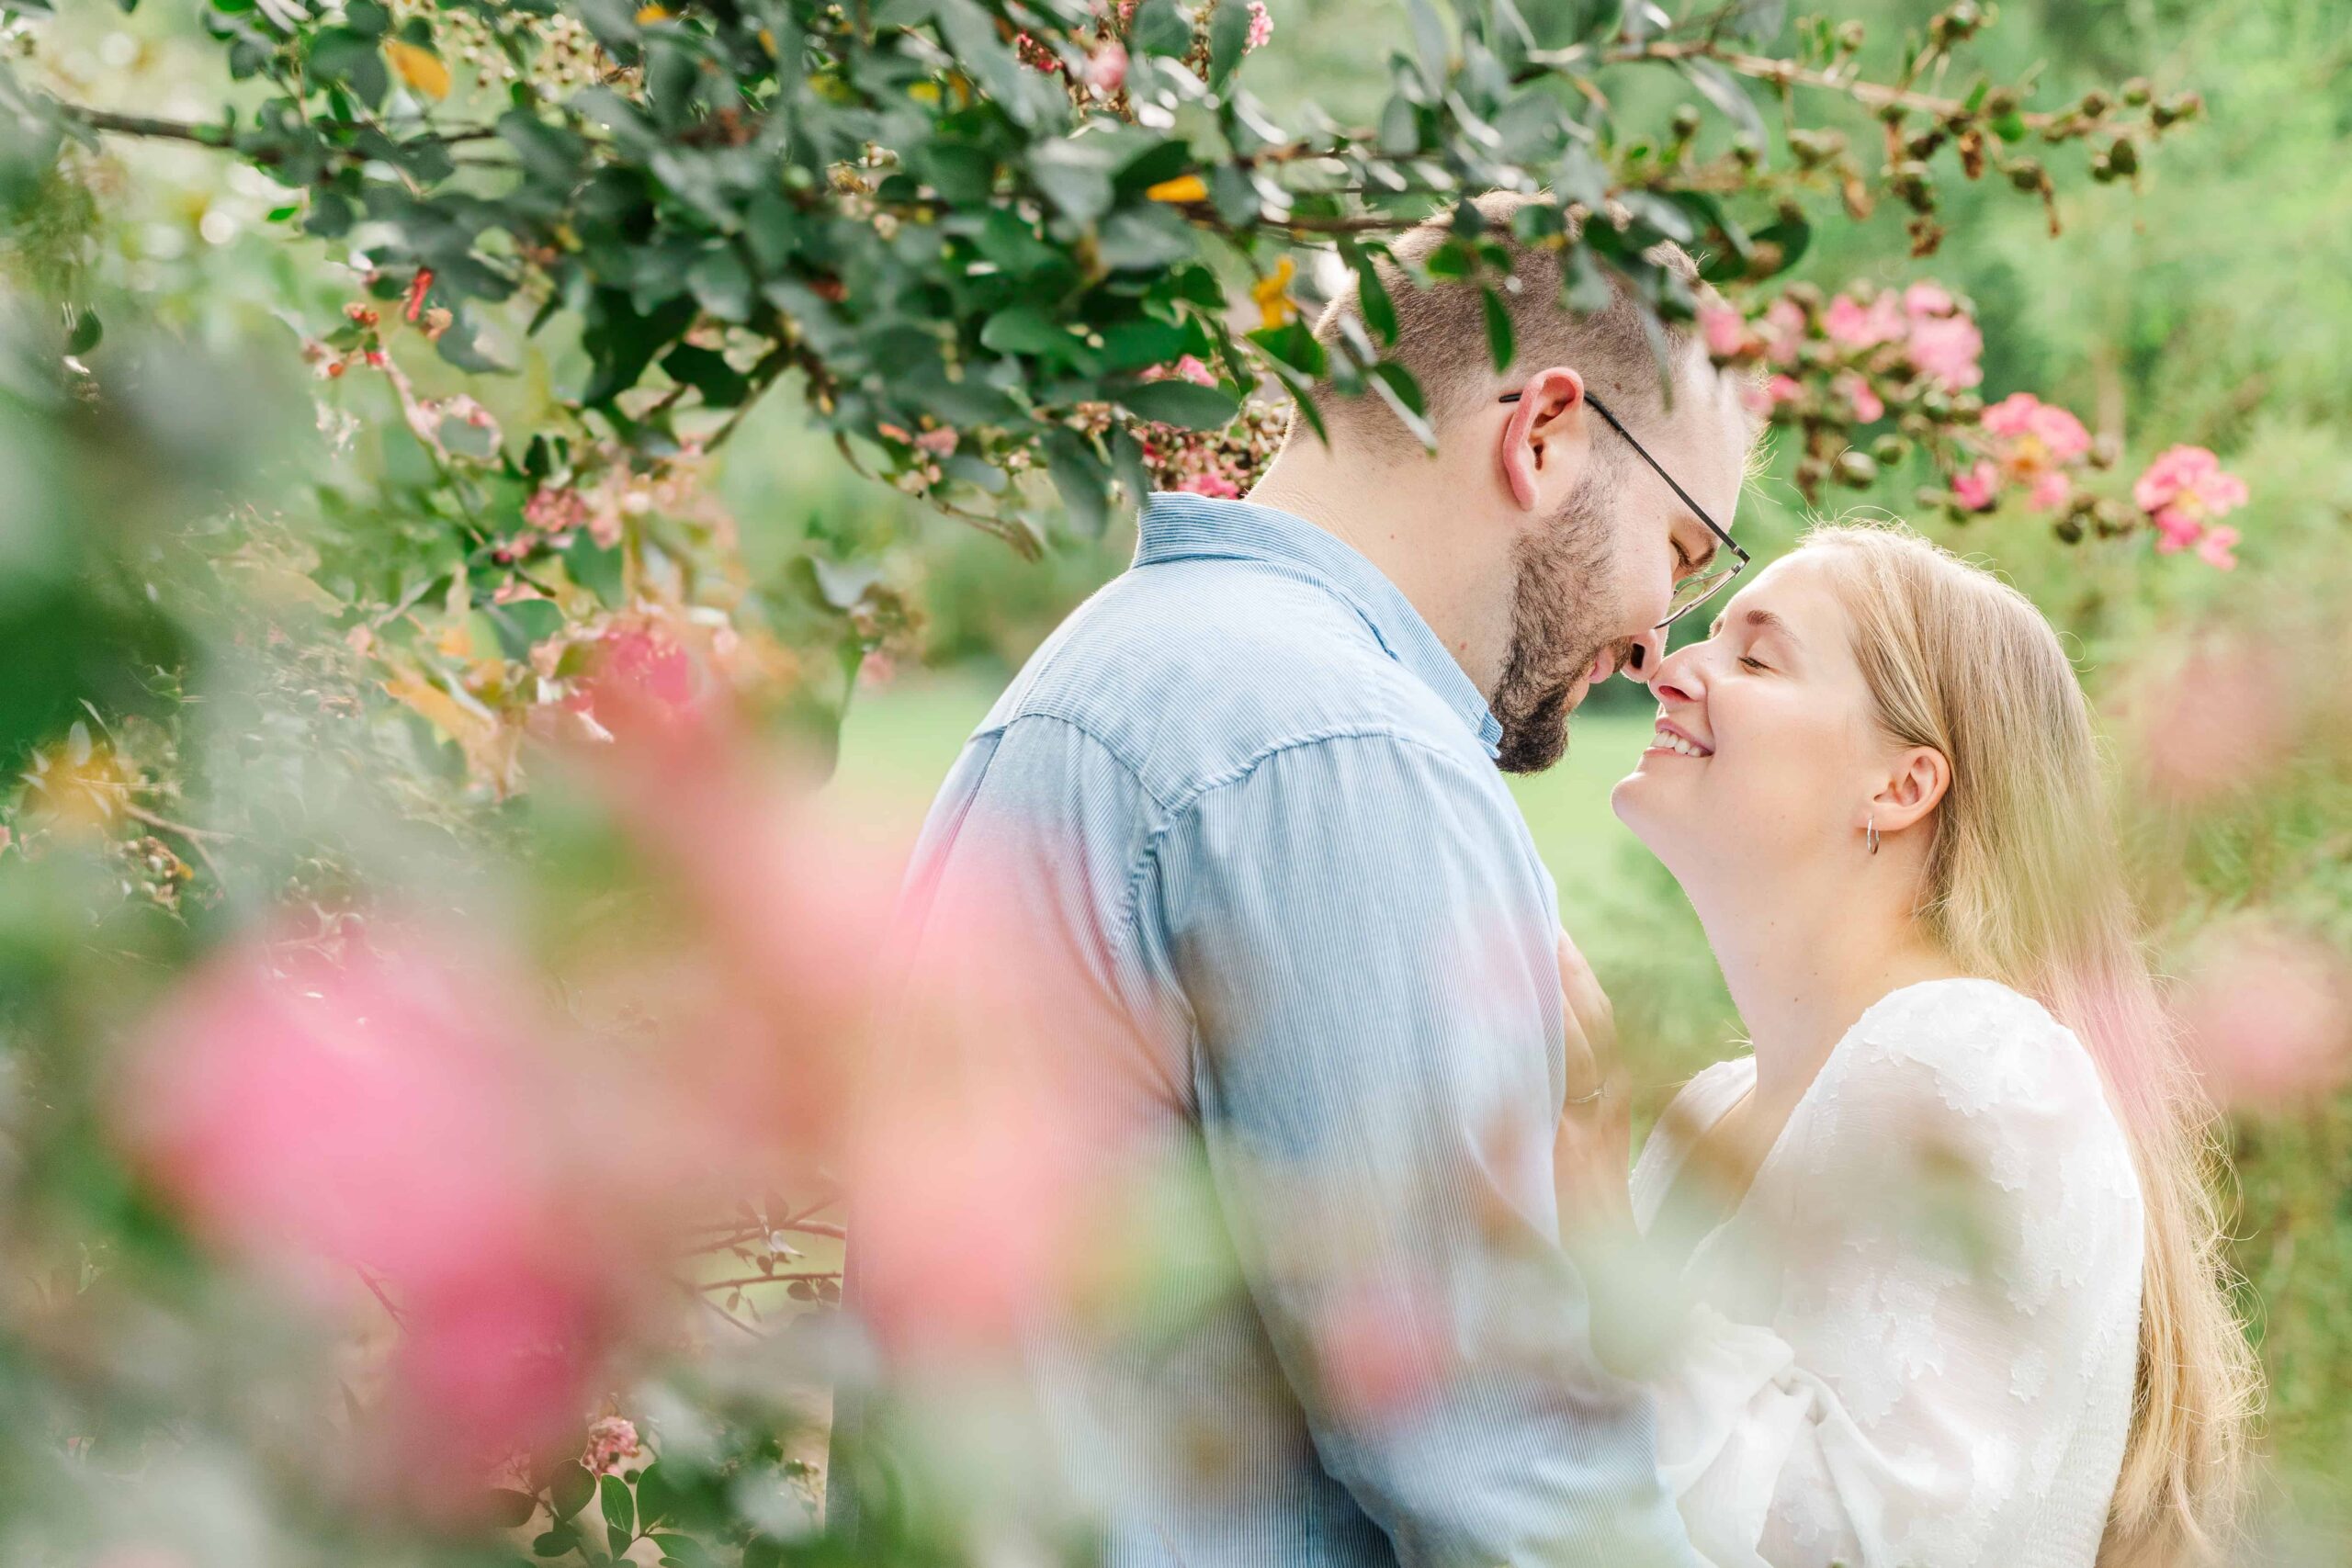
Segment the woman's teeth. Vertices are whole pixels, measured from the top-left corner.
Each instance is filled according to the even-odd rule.
[[[1711,755],[1711,751],[1662,727],[1656,731],[1653,746],[1690,757],[1705,757]]]

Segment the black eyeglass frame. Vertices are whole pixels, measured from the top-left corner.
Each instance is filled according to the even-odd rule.
[[[1585,402],[1620,435],[1731,554],[1735,563],[1711,588],[1668,615],[1652,629],[1662,629],[1722,592],[1750,564],[1750,554],[1701,506],[1635,438],[1600,400],[1587,391]],[[1515,391],[1502,395],[1500,403],[1521,402],[1523,393]]]

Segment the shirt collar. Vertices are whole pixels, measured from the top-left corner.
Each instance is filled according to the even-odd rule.
[[[1476,735],[1490,758],[1498,756],[1502,728],[1476,686],[1406,596],[1364,557],[1326,530],[1286,512],[1244,501],[1215,498],[1180,491],[1153,493],[1142,506],[1135,566],[1184,558],[1254,559],[1279,563],[1301,570],[1352,609],[1371,630],[1385,652],[1434,690]]]

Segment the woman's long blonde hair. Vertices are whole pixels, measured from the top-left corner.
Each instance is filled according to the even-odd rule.
[[[2132,1424],[2098,1561],[2101,1568],[2162,1568],[2221,1559],[2236,1529],[2259,1371],[2233,1306],[2214,1182],[2221,1170],[2211,1108],[2183,1063],[2146,956],[2110,825],[2096,733],[2078,678],[2050,625],[2026,597],[1991,574],[1901,528],[1846,524],[1814,528],[1803,543],[1832,572],[1883,730],[1902,745],[1933,747],[1951,762],[1951,783],[1939,808],[1919,914],[1956,964],[2034,997],[2079,1037],[2098,1064],[2134,1148],[2146,1216],[2142,1323]]]

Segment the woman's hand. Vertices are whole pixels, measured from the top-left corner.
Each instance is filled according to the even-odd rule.
[[[1630,1230],[1630,1107],[1610,1001],[1574,942],[1562,933],[1557,954],[1566,1005],[1566,1097],[1555,1144],[1555,1172],[1564,1241],[1601,1240]]]

